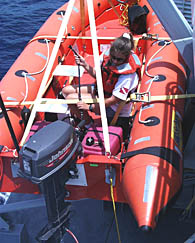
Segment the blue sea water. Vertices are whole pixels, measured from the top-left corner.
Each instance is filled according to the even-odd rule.
[[[53,12],[69,0],[55,0],[57,1],[49,0],[5,0],[0,2],[0,63],[0,81],[6,73],[19,55],[22,51],[27,43],[35,34],[46,20]]]

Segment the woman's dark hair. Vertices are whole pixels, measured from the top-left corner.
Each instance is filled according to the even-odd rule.
[[[117,51],[119,51],[126,56],[129,56],[131,52],[134,48],[134,44],[133,37],[131,33],[124,33],[124,34],[117,38],[112,44],[112,45],[110,49],[110,53]]]

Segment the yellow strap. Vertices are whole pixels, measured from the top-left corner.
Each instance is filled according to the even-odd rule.
[[[117,230],[118,238],[119,243],[121,243],[121,240],[120,235],[118,222],[116,212],[115,201],[114,200],[113,187],[112,178],[110,178],[110,185],[111,191],[111,195],[113,206],[114,213],[116,225]]]
[[[126,103],[126,101],[121,101],[118,106],[114,116],[110,124],[112,126],[114,126],[116,123],[121,110]]]
[[[168,100],[179,99],[194,98],[195,96],[195,94],[182,94],[168,95],[152,96],[148,95],[151,93],[147,92],[145,93],[134,93],[130,95],[130,96],[127,100],[127,102],[131,101],[140,102],[148,102],[157,101]]]
[[[152,96],[148,96],[148,93],[134,93],[130,95],[126,102],[131,102],[129,101],[138,102],[148,102],[166,100],[177,99],[194,98],[195,96],[195,94],[171,95]],[[69,99],[65,100],[61,99],[42,98],[40,100],[40,104],[74,104],[78,103],[78,99]],[[32,105],[36,102],[34,101],[17,102],[8,101],[4,101],[4,105],[7,107],[19,106],[28,105]],[[100,99],[96,98],[92,99],[88,98],[90,99],[83,99],[84,102],[89,104],[92,103],[98,103]]]
[[[194,98],[195,96],[195,94],[172,95],[168,95],[154,96],[149,97],[147,93],[134,93],[130,95],[126,102],[132,102],[130,101],[137,102],[148,102],[166,100],[177,99]],[[78,99],[66,99],[68,100],[60,99],[42,98],[40,100],[40,104],[76,104],[78,103]],[[8,107],[19,106],[28,105],[32,105],[36,102],[34,101],[17,102],[8,101],[4,101],[4,105],[8,108]],[[96,98],[90,98],[88,99],[83,99],[84,102],[89,104],[94,103],[98,103],[100,99]],[[138,99],[139,97],[139,101]]]

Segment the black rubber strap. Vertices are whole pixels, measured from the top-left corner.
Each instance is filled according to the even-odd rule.
[[[120,135],[112,132],[109,132],[109,134],[114,135],[118,137],[120,143],[121,143],[121,139]],[[88,130],[88,132],[92,132],[90,131],[94,132],[103,133],[103,131],[97,130],[93,129],[95,130]]]
[[[147,154],[156,156],[161,158],[165,160],[169,163],[179,172],[180,170],[180,165],[179,160],[180,162],[180,157],[178,153],[175,151],[168,148],[162,147],[155,146],[151,147],[148,147],[141,149],[124,153],[121,155],[121,159],[130,158],[136,155],[143,154]]]

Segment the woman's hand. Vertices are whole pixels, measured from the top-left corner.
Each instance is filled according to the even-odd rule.
[[[76,56],[75,54],[75,60],[77,65],[83,66],[88,73],[94,78],[96,78],[96,73],[94,68],[88,64],[85,60],[81,55],[77,54]]]
[[[78,55],[79,56],[75,55],[75,60],[76,64],[84,67],[85,68],[87,64],[85,60],[82,56],[78,54]]]
[[[77,103],[77,106],[80,111],[81,110],[89,110],[89,105],[84,102],[80,101]]]

